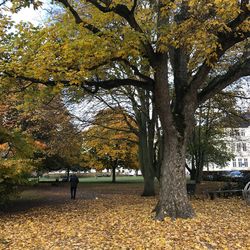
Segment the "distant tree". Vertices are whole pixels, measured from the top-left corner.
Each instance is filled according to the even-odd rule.
[[[196,113],[196,125],[193,131],[193,133],[188,146],[189,160],[191,164],[191,168],[187,167],[191,175],[191,179],[195,180],[199,183],[202,179],[202,174],[204,169],[209,163],[213,163],[221,167],[225,166],[227,162],[231,160],[234,156],[229,149],[227,143],[227,133],[226,128],[234,127],[238,120],[242,120],[241,115],[243,110],[238,106],[236,97],[244,98],[244,93],[235,90],[233,91],[223,92],[217,95],[213,99],[209,99],[206,103],[199,107]]]
[[[22,124],[23,129],[30,134],[31,134],[36,141],[37,145],[40,145],[40,154],[43,158],[43,168],[51,170],[56,169],[67,169],[68,176],[70,169],[77,165],[80,165],[80,159],[79,159],[81,148],[81,143],[82,139],[79,131],[73,123],[72,119],[63,102],[61,95],[57,95],[51,99],[49,103],[44,104],[32,111],[28,112],[26,119]]]
[[[90,126],[88,130],[83,133],[83,145],[84,153],[89,155],[89,159],[88,165],[98,170],[106,169],[112,169],[112,181],[115,182],[115,171],[119,165],[120,166],[132,169],[138,169],[138,143],[137,138],[131,131],[127,124],[124,120],[124,114],[127,118],[125,119],[131,120],[130,124],[136,125],[126,113],[125,115],[123,110],[118,110],[114,111],[110,109],[106,109],[99,112],[96,116],[94,122],[95,125]]]

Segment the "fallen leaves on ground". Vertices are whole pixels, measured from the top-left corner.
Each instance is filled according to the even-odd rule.
[[[0,249],[61,249],[65,250],[70,249],[157,249],[177,250],[182,249],[220,249],[229,250],[250,249],[250,208],[241,199],[193,200],[192,202],[197,214],[196,218],[187,220],[179,219],[174,221],[167,219],[162,222],[155,221],[151,212],[156,202],[156,198],[144,198],[137,195],[106,194],[106,195],[94,200],[87,200],[83,199],[68,201],[63,204],[59,204],[39,207],[23,212],[1,216],[0,221]]]

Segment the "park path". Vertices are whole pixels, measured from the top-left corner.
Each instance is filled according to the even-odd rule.
[[[22,212],[33,208],[47,206],[55,206],[72,202],[70,198],[70,188],[69,183],[59,183],[57,186],[50,183],[41,183],[37,185],[30,187],[26,187],[21,194],[19,199],[12,203],[6,208],[2,211],[0,211],[0,215]],[[78,186],[77,191],[76,200],[92,200],[100,198],[107,198],[111,195],[115,194],[124,195],[131,194],[140,195],[143,187],[141,183],[124,183],[126,184],[118,183],[114,184],[108,183],[99,183],[95,184],[81,183]]]
[[[54,185],[54,183],[40,183],[35,186],[26,187],[22,193],[20,199],[12,203],[3,211],[0,210],[0,215],[8,214],[12,214],[29,210],[33,208],[48,206],[57,206],[61,204],[67,204],[72,201],[70,198],[70,183],[59,183],[58,185]],[[143,183],[103,183],[81,183],[78,185],[76,199],[79,201],[89,200],[93,200],[97,198],[109,198],[113,195],[133,195],[140,196],[143,190]],[[208,189],[210,190],[217,189],[225,184],[222,183],[206,182],[197,188],[197,193],[201,195],[203,191]],[[157,186],[155,190],[158,190]]]

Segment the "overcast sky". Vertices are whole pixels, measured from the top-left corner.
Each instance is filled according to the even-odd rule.
[[[52,6],[48,0],[45,0],[43,5],[38,10],[34,10],[33,7],[27,8],[22,8],[18,13],[12,14],[12,19],[17,23],[21,21],[31,22],[35,25],[37,25],[41,23],[45,20],[48,13],[47,10],[48,10],[52,8]]]
[[[44,13],[45,12],[40,9],[41,10],[33,10],[33,8],[24,8],[19,12],[17,13],[12,15],[12,17],[15,22],[26,21],[34,23],[36,25],[38,25],[43,19]]]

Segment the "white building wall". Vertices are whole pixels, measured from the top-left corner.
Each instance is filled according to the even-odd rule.
[[[227,134],[228,132],[228,137],[226,138],[228,149],[229,151],[235,155],[235,157],[229,162],[227,164],[225,168],[222,168],[213,164],[209,164],[209,170],[231,170],[229,171],[236,170],[249,170],[250,172],[250,124],[248,127],[244,127],[235,129],[226,129]]]

